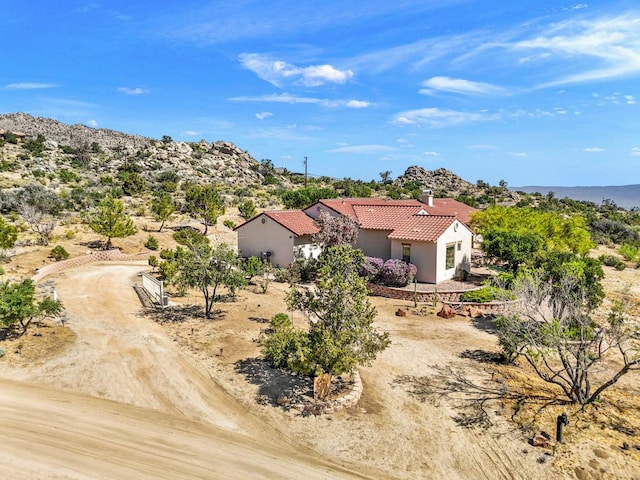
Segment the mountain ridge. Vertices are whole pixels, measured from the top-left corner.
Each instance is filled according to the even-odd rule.
[[[552,192],[556,198],[570,198],[574,200],[589,201],[599,205],[606,201],[612,201],[618,206],[628,210],[632,208],[640,208],[640,184],[630,184],[628,185],[596,186],[573,186],[569,187],[561,186],[538,186],[534,185],[515,187],[509,187],[513,191],[520,191],[531,194],[536,193],[546,195]]]

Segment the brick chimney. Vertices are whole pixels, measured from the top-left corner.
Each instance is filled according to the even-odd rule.
[[[423,203],[430,207],[433,207],[433,194],[432,190],[422,190],[421,200],[422,202]]]

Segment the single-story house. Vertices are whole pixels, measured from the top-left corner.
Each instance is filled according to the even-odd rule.
[[[300,210],[281,210],[264,212],[256,216],[234,229],[238,236],[238,255],[245,258],[253,256],[268,260],[276,267],[285,267],[294,261],[297,255],[308,257],[317,257],[321,250],[311,242],[311,235],[319,232],[320,228],[314,219],[305,214]]]
[[[361,198],[323,199],[303,210],[292,210],[263,213],[236,228],[238,235],[238,248],[242,256],[259,255],[263,252],[270,252],[273,265],[285,266],[295,257],[294,248],[299,250],[307,241],[307,252],[317,252],[317,247],[312,244],[311,236],[320,229],[315,221],[323,211],[335,216],[344,215],[352,219],[358,224],[359,230],[355,247],[361,249],[366,256],[381,258],[386,261],[391,258],[402,259],[415,265],[418,269],[417,280],[421,282],[436,283],[459,276],[462,270],[469,272],[473,234],[467,225],[475,209],[453,199],[435,199],[427,190],[422,200],[392,200]]]

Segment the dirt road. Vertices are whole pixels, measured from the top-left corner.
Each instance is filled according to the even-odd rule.
[[[2,367],[0,375],[0,434],[6,441],[0,455],[4,479],[172,478],[371,478],[313,456],[310,451],[297,446],[246,411],[212,379],[202,366],[182,352],[160,327],[138,314],[140,305],[132,286],[144,264],[134,263],[129,265],[91,265],[63,273],[55,279],[57,292],[67,311],[69,324],[77,334],[77,342],[63,355],[27,369]]]

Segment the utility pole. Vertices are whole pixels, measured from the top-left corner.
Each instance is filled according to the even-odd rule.
[[[305,173],[304,182],[304,187],[307,188],[307,169],[308,163],[306,155],[304,158]]]

